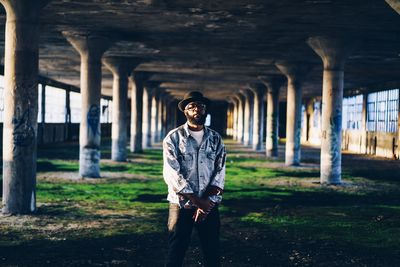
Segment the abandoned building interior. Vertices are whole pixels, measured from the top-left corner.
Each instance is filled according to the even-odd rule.
[[[76,140],[80,143],[79,172],[81,177],[94,178],[101,176],[99,165],[102,159],[99,150],[101,137],[112,137],[112,161],[127,161],[127,151],[139,152],[161,142],[166,133],[185,121],[176,105],[186,92],[197,89],[214,102],[209,108],[208,124],[224,136],[273,158],[278,156],[279,139],[285,143],[285,164],[289,166],[301,165],[301,143],[321,148],[320,183],[341,184],[341,150],[396,160],[400,158],[399,106],[400,70],[400,2],[396,0],[348,0],[214,1],[158,0],[94,1],[1,0],[0,48],[4,51],[4,71],[1,79],[0,97],[3,149],[3,213],[22,214],[35,212],[36,160],[37,145]]]

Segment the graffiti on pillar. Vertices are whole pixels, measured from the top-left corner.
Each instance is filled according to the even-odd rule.
[[[297,152],[298,151],[300,150],[301,136],[301,117],[299,116],[297,116],[295,123],[295,131],[294,144],[294,148]]]
[[[29,146],[33,143],[35,136],[35,132],[33,126],[31,125],[30,118],[30,108],[24,111],[21,116],[20,108],[18,106],[16,110],[16,115],[14,116],[12,120],[13,128],[13,134],[14,152],[17,146],[18,147],[25,147]]]
[[[330,121],[330,133],[331,141],[330,152],[333,163],[340,159],[340,155],[341,151],[340,149],[341,143],[340,136],[341,138],[341,130],[342,118],[341,109],[337,108],[335,112],[335,116],[332,117]]]
[[[100,110],[98,105],[93,104],[93,105],[90,106],[87,116],[87,120],[89,128],[90,129],[92,130],[93,135],[98,135],[99,133],[98,127],[100,122]]]

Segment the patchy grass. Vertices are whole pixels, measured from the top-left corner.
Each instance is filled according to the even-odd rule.
[[[227,141],[228,147],[226,190],[221,210],[222,226],[221,232],[222,260],[224,266],[400,266],[400,190],[398,173],[400,167],[398,162],[367,159],[344,154],[344,186],[324,186],[319,184],[318,164],[309,163],[297,168],[288,168],[279,160],[266,160],[263,156]],[[162,151],[158,149],[147,150],[141,154],[129,154],[129,163],[116,163],[104,159],[101,164],[102,179],[77,179],[78,162],[76,153],[69,150],[76,145],[67,144],[39,151],[37,192],[38,212],[35,216],[0,217],[0,266],[162,266],[166,250],[167,234],[166,230],[167,216],[166,187],[162,179]],[[198,266],[202,261],[198,238],[194,236],[192,245],[187,254],[184,266]],[[105,147],[103,155],[109,154],[109,149]]]

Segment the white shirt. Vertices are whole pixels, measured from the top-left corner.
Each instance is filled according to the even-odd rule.
[[[201,143],[204,135],[204,129],[203,129],[199,131],[193,131],[189,129],[188,130],[190,134],[196,141],[198,146],[200,146]]]

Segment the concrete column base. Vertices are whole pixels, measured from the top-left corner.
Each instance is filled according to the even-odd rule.
[[[99,149],[95,148],[84,148],[84,147],[80,149],[79,170],[79,175],[83,178],[100,178],[100,153]]]

